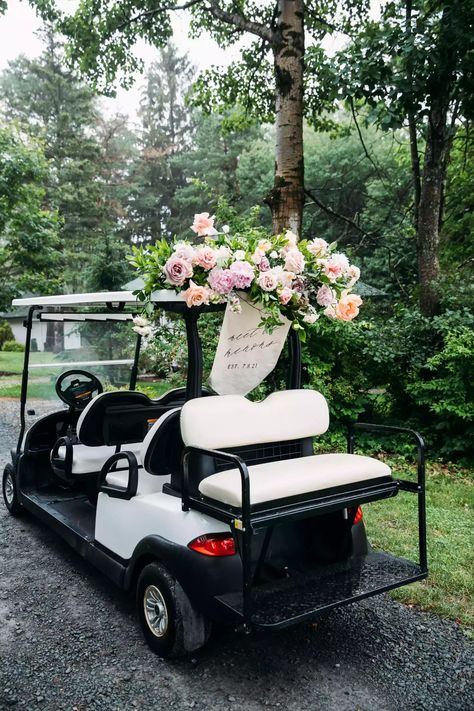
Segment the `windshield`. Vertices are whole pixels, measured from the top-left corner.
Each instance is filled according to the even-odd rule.
[[[72,314],[41,314],[40,318],[33,321],[29,362],[26,413],[29,424],[40,416],[49,412],[67,407],[56,392],[56,384],[60,376],[69,371],[85,371],[98,379],[104,391],[130,387],[137,338],[132,329],[132,325],[128,315],[122,313],[123,319],[109,320],[105,314],[84,315]],[[71,382],[71,378],[65,378],[65,385]]]

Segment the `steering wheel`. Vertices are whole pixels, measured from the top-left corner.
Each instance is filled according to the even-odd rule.
[[[55,387],[58,397],[71,408],[77,410],[82,410],[88,405],[95,395],[103,392],[103,386],[96,376],[86,371],[80,370],[70,370],[63,373],[58,377]]]

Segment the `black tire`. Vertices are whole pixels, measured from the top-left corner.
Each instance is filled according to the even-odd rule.
[[[152,563],[143,568],[138,580],[136,590],[137,611],[143,633],[148,644],[153,651],[163,658],[182,657],[201,648],[207,642],[210,632],[210,623],[195,609],[178,581],[160,563]],[[156,617],[153,629],[152,606],[154,602],[157,609],[162,611],[161,618]],[[147,606],[149,611],[147,616],[146,610]]]
[[[23,508],[19,502],[15,470],[12,464],[7,464],[4,470],[2,480],[2,491],[5,504],[11,515],[18,516],[23,512]]]

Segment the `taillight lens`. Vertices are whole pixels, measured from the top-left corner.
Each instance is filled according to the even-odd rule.
[[[361,506],[360,505],[357,509],[353,522],[353,525],[357,524],[363,520],[363,514]]]
[[[232,536],[226,533],[220,533],[216,534],[208,534],[197,537],[188,544],[188,547],[193,550],[204,555],[212,557],[219,557],[235,555],[236,552],[234,540]]]

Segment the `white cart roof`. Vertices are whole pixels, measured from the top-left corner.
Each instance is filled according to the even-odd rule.
[[[67,306],[71,307],[89,304],[104,304],[113,303],[138,304],[136,297],[131,291],[113,291],[109,292],[103,292],[76,294],[68,294],[49,296],[33,296],[26,298],[19,298],[12,301],[12,306]],[[160,290],[153,293],[151,297],[151,302],[158,303],[184,302],[184,293],[177,293],[172,290]]]

